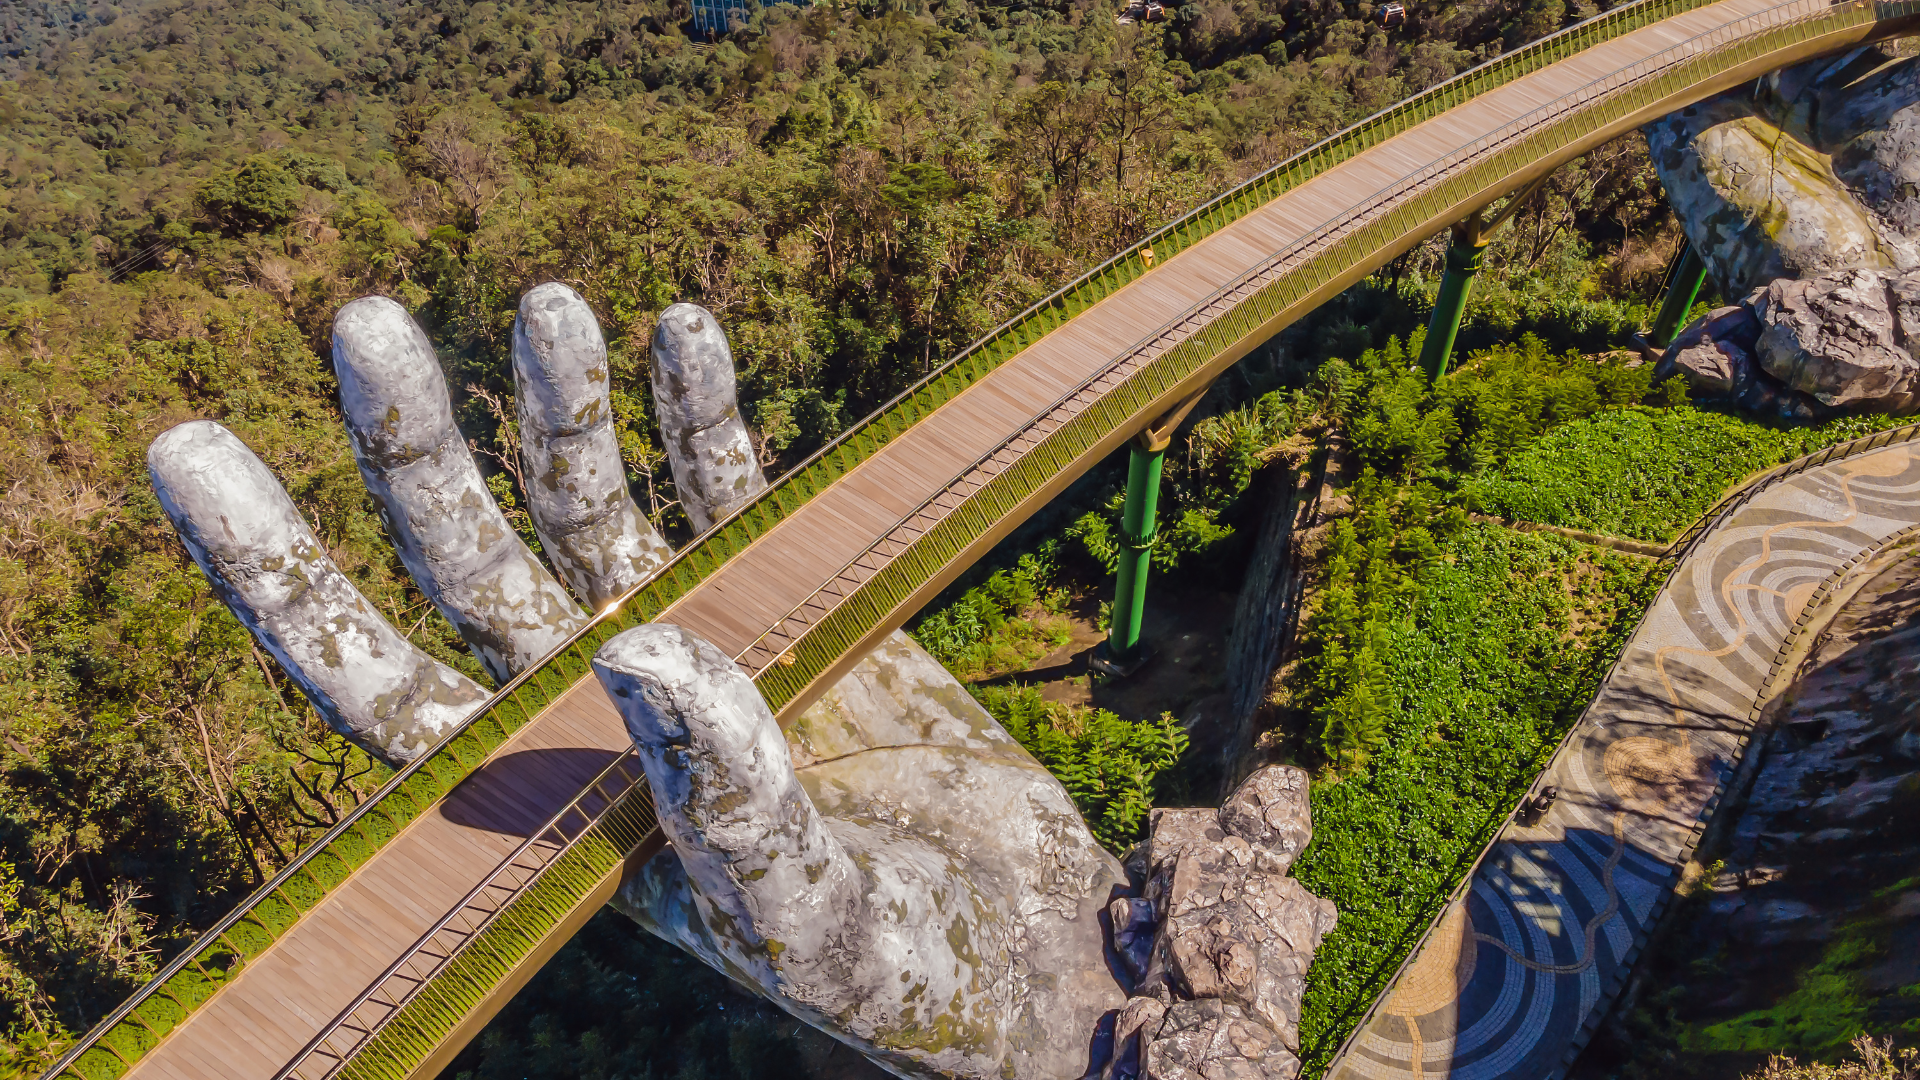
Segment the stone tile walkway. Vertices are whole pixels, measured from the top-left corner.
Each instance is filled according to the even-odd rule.
[[[1548,1080],[1562,1076],[1607,1012],[1739,763],[1764,703],[1795,664],[1796,629],[1846,570],[1920,522],[1920,443],[1901,443],[1828,462],[1774,483],[1740,505],[1701,538],[1671,577],[1541,782],[1561,790],[1555,806],[1532,828],[1510,822],[1492,843],[1463,894],[1446,908],[1419,950],[1327,1073],[1334,1080]]]

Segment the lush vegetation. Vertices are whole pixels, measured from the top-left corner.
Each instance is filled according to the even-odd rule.
[[[1096,838],[1116,854],[1123,854],[1142,838],[1158,775],[1174,766],[1187,745],[1188,738],[1180,722],[1166,713],[1156,719],[1128,722],[1108,710],[1048,702],[1036,686],[977,686],[972,692],[1013,736],[1064,784]]]
[[[957,598],[919,617],[909,631],[919,644],[964,682],[1024,668],[1069,640],[1068,621],[1063,613],[1068,598],[1066,589],[1057,584],[1059,542],[1047,540],[1034,551],[1019,555],[1011,566],[995,570],[978,585],[965,589]]]
[[[544,279],[569,280],[600,312],[612,346],[617,408],[634,492],[671,533],[682,528],[653,430],[642,365],[654,312],[689,298],[719,311],[736,345],[744,406],[769,464],[793,460],[979,333],[1125,240],[1346,122],[1561,22],[1562,0],[1412,3],[1413,26],[1392,36],[1338,6],[1207,0],[1160,27],[1121,27],[1096,3],[773,6],[710,50],[695,50],[675,0],[456,2],[449,0],[138,0],[128,4],[22,3],[0,11],[0,437],[0,699],[0,877],[9,889],[0,949],[0,1059],[23,1071],[93,1021],[384,776],[324,728],[206,590],[148,495],[142,452],[159,430],[190,417],[220,418],[262,453],[356,583],[423,648],[477,676],[449,629],[403,578],[345,451],[325,357],[331,312],[347,297],[387,292],[416,310],[441,349],[467,434],[511,463],[506,335],[519,292]],[[1487,276],[1493,290],[1535,297],[1568,291],[1523,269],[1585,267],[1587,223],[1640,251],[1653,207],[1643,150],[1623,142],[1539,203],[1539,258]],[[1410,284],[1432,269],[1430,252],[1405,269]],[[513,500],[511,470],[501,468],[494,490]]]
[[[1315,842],[1296,866],[1296,877],[1340,906],[1341,921],[1317,954],[1302,1021],[1303,1057],[1322,1065],[1378,992],[1587,701],[1664,573],[1656,563],[1552,537],[1473,524],[1440,548],[1439,557],[1406,575],[1406,594],[1388,603],[1382,617],[1366,624],[1361,663],[1352,663],[1374,711],[1363,730],[1365,764],[1326,774],[1314,788]],[[1354,731],[1357,707],[1350,695],[1328,703],[1324,722]],[[1355,751],[1337,742],[1329,749],[1351,761]]]
[[[1358,475],[1346,492],[1352,507],[1323,538],[1299,658],[1276,692],[1274,749],[1319,769],[1314,794],[1316,841],[1296,869],[1302,880],[1340,905],[1342,920],[1317,957],[1301,1029],[1308,1064],[1324,1064],[1588,700],[1665,573],[1661,564],[1553,537],[1473,524],[1467,512],[1533,485],[1540,507],[1577,494],[1582,506],[1639,506],[1637,520],[1687,523],[1733,480],[1783,459],[1885,424],[1877,419],[1786,431],[1693,409],[1674,385],[1653,387],[1648,368],[1614,355],[1556,352],[1531,336],[1474,354],[1434,387],[1409,370],[1410,349],[1393,340],[1351,362],[1325,361],[1286,407],[1265,399],[1253,411],[1342,431]],[[1634,446],[1599,452],[1640,430],[1725,432],[1722,441],[1669,439],[1670,452],[1634,459]],[[1605,529],[1621,519],[1541,515],[1550,522]],[[1281,429],[1266,426],[1252,443],[1275,440]],[[1544,477],[1576,477],[1554,488]]]
[[[1571,527],[1654,542],[1671,540],[1706,511],[1722,493],[1745,478],[1823,447],[1909,421],[1885,416],[1847,418],[1816,427],[1775,427],[1728,415],[1685,408],[1618,410],[1557,430],[1508,459],[1501,468],[1470,480],[1462,494],[1466,506],[1509,518]]]
[[[395,561],[347,453],[325,356],[332,310],[356,294],[389,293],[417,312],[441,349],[465,431],[496,464],[495,493],[515,502],[506,335],[520,291],[547,278],[570,281],[600,312],[612,347],[616,410],[634,493],[672,535],[685,535],[652,423],[643,363],[655,312],[682,298],[717,310],[736,344],[744,408],[770,467],[793,461],[976,335],[1156,223],[1364,114],[1592,9],[1586,0],[1414,0],[1407,28],[1387,34],[1365,4],[1193,0],[1158,27],[1117,27],[1103,0],[894,0],[767,9],[709,50],[695,48],[679,0],[392,0],[137,0],[119,5],[35,0],[0,10],[0,686],[0,1071],[30,1072],[383,779],[382,769],[329,733],[205,588],[148,494],[142,453],[155,433],[190,417],[219,418],[262,454],[354,581],[419,645],[477,678],[480,673]],[[1559,347],[1600,348],[1618,339],[1673,241],[1641,142],[1628,138],[1562,170],[1492,251],[1462,344],[1477,349],[1535,330]],[[1373,385],[1364,374],[1308,383],[1302,373],[1326,355],[1353,356],[1418,323],[1440,248],[1430,243],[1366,291],[1368,309],[1338,303],[1275,350],[1169,467],[1162,564],[1208,573],[1236,552],[1236,500],[1275,447],[1363,415],[1339,395]],[[463,1066],[479,1075],[544,1072],[758,1076],[773,1044],[695,1019],[725,996],[676,967],[678,997],[636,990],[665,961],[604,936],[570,946]],[[1064,773],[1109,843],[1125,836],[1176,735],[1049,709],[1022,714],[1029,745]],[[1014,566],[967,605],[915,627],[956,670],[982,675],[1023,665],[1058,636],[1051,572]],[[1443,546],[1478,534],[1421,524],[1423,481],[1382,465],[1393,486],[1395,537],[1422,527]],[[1098,528],[1118,510],[1101,491],[1074,547],[1099,555]],[[660,1058],[645,1034],[686,1024],[688,1055]],[[1390,559],[1417,585],[1450,556]],[[1379,611],[1418,610],[1399,584]],[[1379,687],[1399,670],[1382,645]],[[1461,448],[1445,469],[1479,469]]]
[[[1882,1041],[1863,1034],[1852,1041],[1851,1047],[1857,1060],[1834,1065],[1815,1063],[1803,1065],[1790,1056],[1776,1054],[1762,1070],[1748,1076],[1745,1080],[1920,1080],[1920,1050],[1898,1048],[1891,1039]]]

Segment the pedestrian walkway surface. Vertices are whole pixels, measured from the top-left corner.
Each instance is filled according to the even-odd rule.
[[[1920,528],[1920,449],[1903,442],[1836,460],[1783,479],[1752,496],[1704,535],[1675,570],[1590,706],[1535,788],[1557,786],[1559,799],[1532,828],[1510,821],[1487,851],[1463,895],[1447,906],[1416,953],[1327,1074],[1334,1080],[1553,1078],[1562,1076],[1608,1011],[1737,769],[1767,702],[1793,675],[1806,622],[1851,567]]]

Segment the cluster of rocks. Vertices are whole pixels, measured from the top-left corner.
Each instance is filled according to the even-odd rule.
[[[1784,69],[1759,81],[1668,115],[1645,129],[1655,168],[1693,248],[1724,295],[1743,299],[1686,327],[1661,355],[1655,378],[1682,377],[1698,399],[1731,400],[1750,411],[1792,419],[1816,419],[1847,412],[1913,413],[1920,408],[1920,183],[1920,62],[1870,47]]]
[[[1307,773],[1289,766],[1270,766],[1255,773],[1218,809],[1157,809],[1152,812],[1150,838],[1127,858],[1129,873],[1144,879],[1144,898],[1119,898],[1110,906],[1115,948],[1136,985],[1116,1024],[1114,1057],[1100,1075],[1103,1080],[1289,1080],[1299,1074],[1299,1019],[1306,974],[1319,943],[1335,924],[1336,909],[1287,874],[1312,837]]]
[[[1732,400],[1752,412],[1792,419],[1820,419],[1845,412],[1864,411],[1904,414],[1920,411],[1920,361],[1911,350],[1920,344],[1920,270],[1897,273],[1857,269],[1823,274],[1810,279],[1780,279],[1754,291],[1739,304],[1715,310],[1677,334],[1655,369],[1656,382],[1676,375],[1686,380],[1695,398]]]

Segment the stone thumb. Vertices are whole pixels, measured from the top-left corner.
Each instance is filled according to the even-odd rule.
[[[700,898],[714,909],[705,920],[727,952],[765,986],[789,979],[794,966],[816,958],[855,912],[858,872],[799,784],[776,719],[749,678],[716,647],[676,625],[648,624],[621,633],[600,649],[594,660],[595,672],[621,714],[643,760],[662,826]]]

